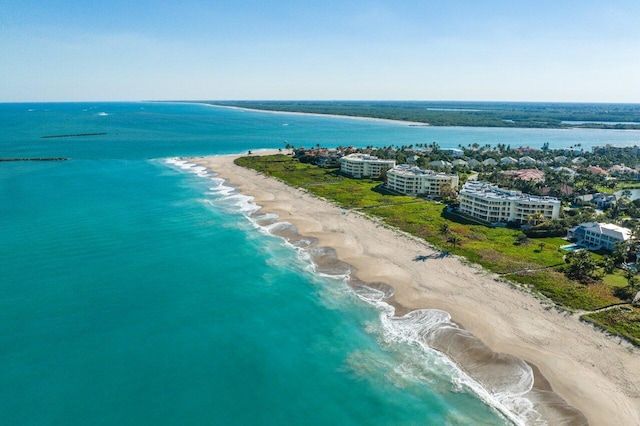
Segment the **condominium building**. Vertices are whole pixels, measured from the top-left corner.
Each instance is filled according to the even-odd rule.
[[[526,222],[531,215],[541,213],[545,220],[557,219],[560,215],[561,205],[560,201],[553,197],[539,197],[523,193],[519,191],[502,189],[487,182],[468,181],[460,191],[460,212],[490,223],[501,222]]]
[[[591,250],[605,249],[613,252],[616,243],[628,240],[631,236],[631,230],[627,228],[621,227],[614,224],[604,223],[586,222],[579,225],[568,230],[568,237],[573,240]]]
[[[408,195],[442,196],[442,188],[448,187],[457,190],[459,179],[457,174],[451,174],[437,173],[430,170],[423,170],[417,167],[404,164],[395,167],[387,172],[387,181],[386,186],[390,189],[397,192]]]
[[[374,178],[380,176],[383,170],[387,170],[393,168],[396,164],[395,160],[389,160],[379,159],[378,157],[365,154],[355,153],[343,157],[339,160],[341,173],[348,175],[355,178],[369,177]]]

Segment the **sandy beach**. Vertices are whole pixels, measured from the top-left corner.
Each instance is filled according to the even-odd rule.
[[[217,173],[244,194],[253,196],[256,204],[262,206],[260,213],[278,213],[280,220],[292,223],[300,235],[317,240],[317,246],[334,248],[337,259],[351,265],[357,279],[365,283],[382,283],[393,288],[394,294],[390,303],[396,307],[396,316],[420,309],[441,309],[451,314],[452,320],[478,339],[473,347],[458,345],[461,332],[436,342],[437,349],[453,351],[450,356],[464,368],[469,357],[490,359],[496,365],[517,358],[534,366],[536,395],[531,396],[558,408],[544,415],[551,425],[567,420],[568,424],[583,424],[585,416],[590,425],[640,425],[640,350],[617,338],[609,337],[587,324],[580,322],[578,316],[553,309],[527,293],[497,280],[495,276],[454,256],[442,256],[426,243],[387,227],[356,212],[346,212],[333,204],[233,163],[235,156],[217,156],[188,159]]]
[[[299,116],[301,115],[315,117],[328,117],[344,119],[361,120],[379,122],[386,122],[396,124],[416,127],[429,126],[429,123],[424,122],[408,121],[371,117],[333,114],[313,113],[304,112],[284,111],[262,109],[238,107],[239,106],[221,105],[205,103],[200,104],[212,107],[233,109],[235,110],[257,112],[287,116],[288,115]]]

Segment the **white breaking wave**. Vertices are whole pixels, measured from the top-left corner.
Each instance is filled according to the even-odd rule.
[[[282,221],[284,222],[277,222],[263,227],[266,231],[272,234],[275,232],[283,230],[292,227],[292,225],[290,222],[286,222]]]
[[[274,213],[264,213],[266,214],[256,215],[253,216],[253,220],[260,222],[271,220],[275,220],[279,218],[279,215],[278,215]]]
[[[178,158],[170,158],[164,160],[166,164],[168,164],[186,171],[188,171],[197,175],[200,177],[206,177],[210,176],[207,168]]]
[[[423,309],[411,311],[402,317],[394,317],[395,309],[383,300],[386,296],[384,292],[374,289],[368,288],[355,292],[361,299],[377,307],[381,312],[380,316],[384,338],[388,343],[399,342],[418,345],[426,352],[433,352],[437,350],[428,345],[433,333],[444,327],[450,327],[459,330],[458,326],[452,322],[450,314],[442,310],[430,309]],[[482,384],[470,376],[457,364],[447,356],[438,351],[442,357],[457,373],[453,378],[453,383],[462,388],[470,389],[486,403],[494,407],[512,422],[518,425],[533,424],[546,424],[535,411],[532,402],[522,395],[530,391],[533,383],[533,373],[531,369],[526,363],[522,362],[522,369],[519,382],[506,384],[503,390],[499,392],[491,392]]]

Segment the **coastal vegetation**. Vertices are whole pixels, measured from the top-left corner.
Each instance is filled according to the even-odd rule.
[[[302,188],[315,195],[330,200],[345,209],[357,210],[383,223],[425,240],[444,252],[459,255],[499,275],[509,282],[517,283],[564,308],[584,312],[592,312],[607,306],[628,302],[627,294],[620,289],[628,288],[631,283],[615,266],[609,265],[603,260],[604,256],[575,254],[565,258],[566,252],[560,247],[567,244],[566,240],[556,237],[530,238],[519,229],[484,226],[457,215],[445,204],[414,197],[392,194],[385,190],[380,180],[370,179],[352,179],[342,175],[334,168],[324,168],[308,163],[303,163],[288,155],[280,154],[271,156],[251,156],[237,158],[236,163],[281,180],[290,185]],[[618,321],[637,314],[637,309],[607,315],[596,313],[593,322],[613,333],[621,335],[635,343],[640,345],[640,332],[632,320]]]
[[[262,110],[352,116],[395,120],[427,124],[435,126],[513,127],[536,128],[571,128],[640,129],[640,105],[632,104],[584,104],[560,103],[485,102],[376,101],[209,101],[210,104]]]
[[[613,308],[590,314],[587,314],[582,317],[585,320],[608,330],[614,334],[622,336],[633,342],[637,345],[640,345],[640,339],[637,337],[640,336],[640,309],[636,307],[613,307]]]

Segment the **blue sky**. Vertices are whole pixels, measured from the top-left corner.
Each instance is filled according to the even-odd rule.
[[[162,100],[173,99],[324,99],[461,100],[604,102],[640,102],[640,1],[475,1],[471,0],[373,1],[193,1],[119,1],[0,0],[0,101]]]

